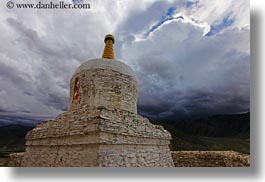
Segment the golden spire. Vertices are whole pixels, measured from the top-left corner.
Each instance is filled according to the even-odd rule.
[[[105,44],[104,52],[103,53],[102,58],[110,59],[114,59],[114,53],[113,48],[114,40],[114,36],[110,34],[106,35],[104,40]]]

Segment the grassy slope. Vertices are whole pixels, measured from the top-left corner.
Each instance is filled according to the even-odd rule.
[[[199,137],[199,139],[203,141],[208,146],[210,150],[232,150],[237,151],[243,153],[250,153],[250,142],[249,138],[242,138],[238,136],[235,136],[231,137]]]
[[[32,129],[32,127],[17,125],[10,125],[8,126],[0,127],[0,152],[7,151],[22,151],[26,148],[24,148],[25,141],[25,137],[28,131]]]
[[[238,134],[240,135],[225,137],[214,137],[200,136],[196,136],[188,135],[170,126],[166,125],[163,124],[166,129],[172,134],[171,149],[174,150],[216,150],[220,151],[227,150],[232,150],[237,151],[243,153],[250,153],[250,142],[249,137],[245,138],[246,137],[242,137],[242,135],[249,136],[249,132]]]

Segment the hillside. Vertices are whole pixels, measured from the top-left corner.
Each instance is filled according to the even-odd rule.
[[[244,113],[246,114],[219,115],[207,118],[190,120],[186,120],[175,122],[166,123],[158,122],[152,122],[155,124],[163,125],[172,135],[173,140],[171,142],[171,150],[232,150],[237,151],[243,153],[250,153],[250,113]]]
[[[25,137],[28,131],[32,129],[33,127],[18,125],[10,125],[6,126],[0,127],[0,152],[7,151],[22,151],[26,148],[24,148],[25,141]]]
[[[244,114],[222,115],[218,115],[207,118],[191,120],[181,121],[183,122],[176,122],[170,124],[176,128],[181,129],[184,133],[197,136],[219,137],[235,136],[243,132],[247,132],[250,128],[250,113],[244,113]]]

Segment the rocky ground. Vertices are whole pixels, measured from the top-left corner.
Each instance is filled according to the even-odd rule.
[[[231,151],[172,151],[172,155],[175,166],[176,167],[249,167],[250,165],[250,155],[246,154],[242,154],[237,152]],[[10,155],[11,160],[8,159],[10,158],[0,158],[0,167],[7,166],[11,166],[18,167],[22,157],[23,157],[23,153],[15,153]]]
[[[239,153],[234,151],[173,151],[172,154],[173,159],[175,167],[249,167],[250,165],[250,155],[246,154]]]

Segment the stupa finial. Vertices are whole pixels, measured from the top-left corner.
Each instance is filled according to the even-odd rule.
[[[105,44],[104,52],[103,53],[102,58],[109,59],[113,59],[114,61],[114,55],[113,46],[115,39],[114,41],[114,36],[110,34],[106,35],[104,40]]]

